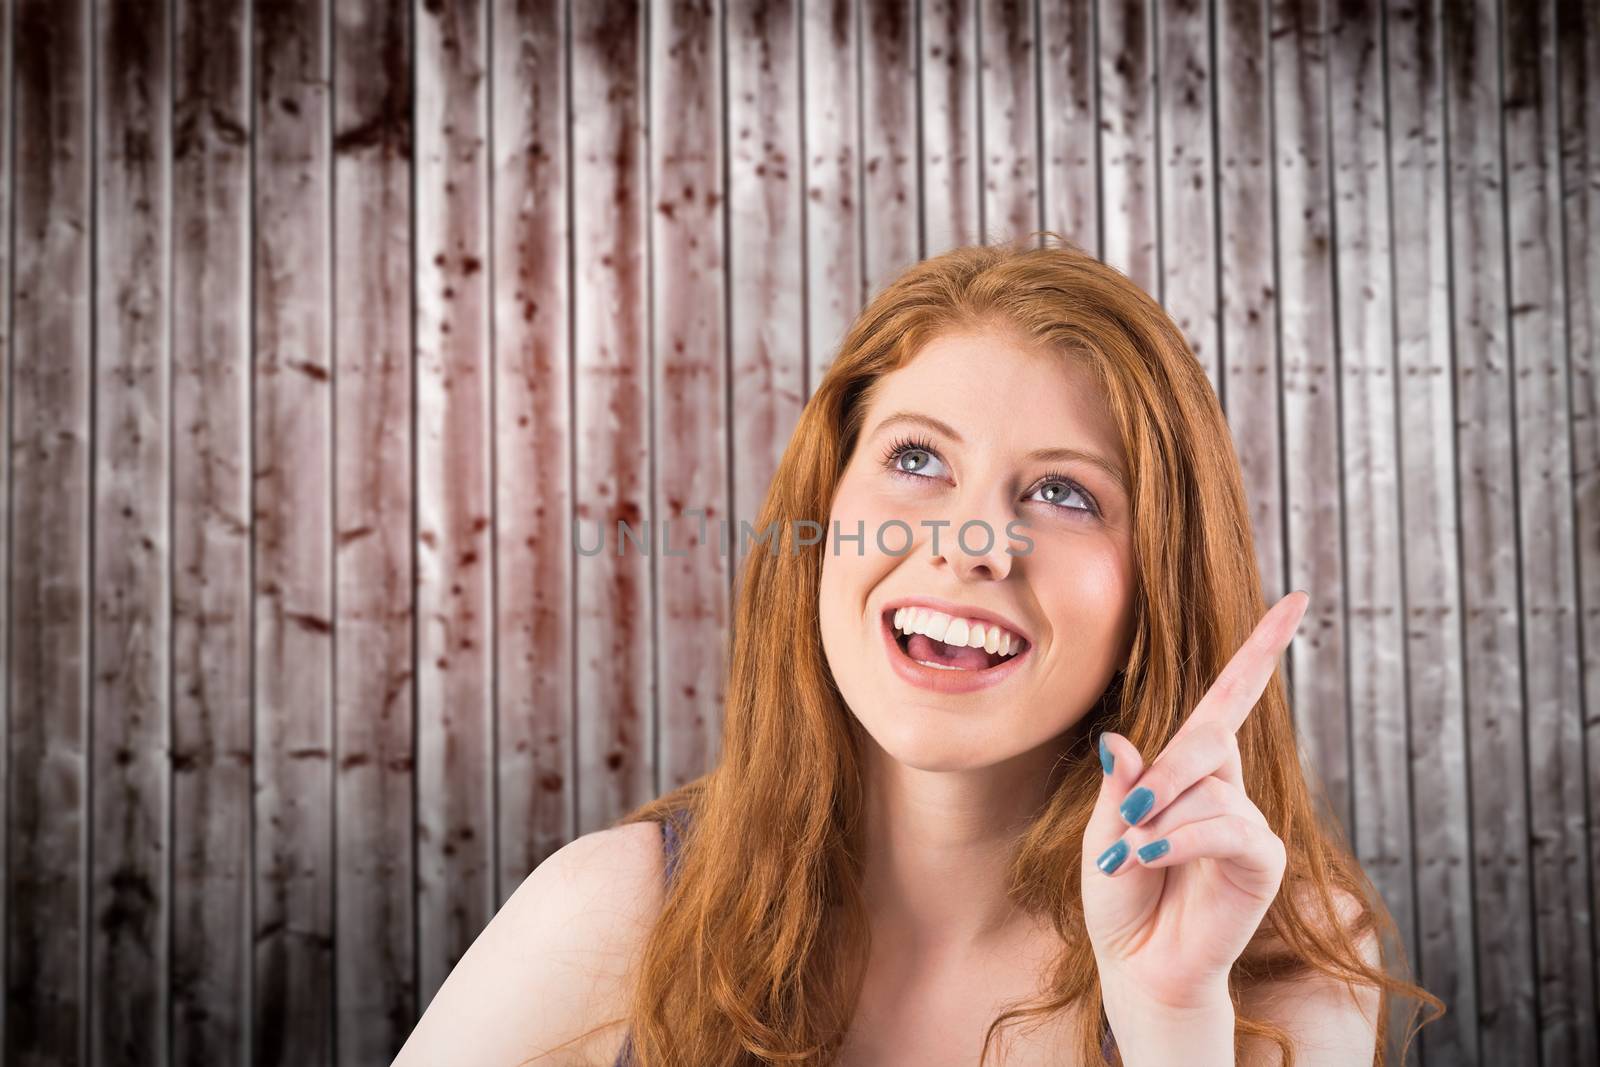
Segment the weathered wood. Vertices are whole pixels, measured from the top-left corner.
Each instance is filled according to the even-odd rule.
[[[918,191],[916,10],[914,0],[889,0],[863,5],[860,13],[862,82],[860,86],[861,100],[863,304],[920,257],[922,212]]]
[[[1583,692],[1584,748],[1587,758],[1587,841],[1590,895],[1589,908],[1591,949],[1600,960],[1600,815],[1600,533],[1600,383],[1595,370],[1600,357],[1600,104],[1593,82],[1600,74],[1600,36],[1592,0],[1558,0],[1556,7],[1556,57],[1562,201],[1561,205],[1571,397],[1572,499],[1575,516]]]
[[[1158,160],[1156,145],[1156,98],[1151,16],[1148,0],[1098,0],[1097,48],[1099,88],[1099,146],[1101,191],[1101,257],[1159,299],[1161,295],[1158,258]]]
[[[679,0],[653,10],[648,63],[653,136],[649,138],[651,338],[652,439],[655,588],[652,598],[656,631],[656,792],[667,791],[701,775],[715,763],[726,678],[730,596],[727,559],[718,549],[717,525],[728,517],[727,355],[723,84],[720,69],[721,25],[711,0]]]
[[[412,41],[408,6],[369,0],[334,5],[333,140],[334,222],[334,409],[336,614],[335,731],[336,902],[334,916],[338,1061],[350,1064],[386,1063],[396,1057],[416,1018],[413,835],[413,551],[411,215],[412,135]]]
[[[1451,227],[1452,323],[1455,349],[1456,455],[1461,513],[1460,541],[1467,707],[1481,1057],[1484,1064],[1537,1062],[1537,988],[1530,888],[1522,637],[1519,615],[1518,530],[1508,332],[1503,156],[1497,14],[1494,2],[1456,0],[1445,5],[1443,23]]]
[[[1346,835],[1353,834],[1349,766],[1349,721],[1346,695],[1345,598],[1343,565],[1335,303],[1327,147],[1326,41],[1321,6],[1316,0],[1283,0],[1272,7],[1271,61],[1274,81],[1277,209],[1283,426],[1286,471],[1284,499],[1289,588],[1304,588],[1312,595],[1308,614],[1286,656],[1291,672],[1294,713],[1318,792]]]
[[[1158,118],[1161,266],[1161,300],[1220,394],[1219,305],[1217,267],[1218,254],[1212,141],[1214,132],[1213,85],[1209,6],[1204,0],[1182,0],[1156,6],[1156,66],[1159,74]]]
[[[424,1008],[491,916],[496,902],[493,881],[493,492],[489,288],[486,4],[482,0],[430,0],[413,5],[416,33],[416,221],[417,659],[417,850],[420,1004]]]
[[[1593,922],[1589,896],[1581,681],[1579,660],[1566,324],[1567,293],[1563,280],[1559,136],[1553,1],[1502,4],[1501,40],[1509,300],[1508,378],[1513,400],[1521,595],[1516,604],[1523,626],[1529,816],[1534,910],[1532,919],[1537,965],[1537,1024],[1541,1067],[1573,1067],[1600,1062],[1597,1044]]]
[[[572,540],[571,279],[568,272],[570,175],[566,136],[568,106],[565,4],[547,0],[499,0],[492,9],[491,62],[493,272],[496,468],[497,619],[496,623],[498,842],[496,904],[503,902],[539,863],[575,836],[576,816],[573,584],[577,561]]]
[[[803,169],[801,145],[802,105],[799,93],[799,5],[792,0],[764,4],[729,4],[726,16],[728,131],[730,434],[732,493],[728,518],[731,535],[717,550],[727,553],[729,577],[737,594],[737,539],[740,519],[754,522],[805,399],[805,276]]]
[[[865,278],[858,204],[861,183],[857,61],[860,46],[856,7],[860,0],[802,4],[802,83],[805,208],[807,373],[804,392],[808,398],[833,358],[864,298]]]
[[[172,916],[171,1043],[173,1064],[193,1067],[250,1060],[252,768],[251,519],[250,159],[251,109],[246,87],[250,69],[245,0],[181,0],[174,12],[172,215],[172,681],[171,692]]]
[[[1043,209],[1046,229],[1061,235],[1098,257],[1101,249],[1097,101],[1094,27],[1095,0],[1061,0],[1040,5],[1040,92],[1045,105],[1038,118],[1041,125]]]
[[[0,737],[6,738],[9,749],[11,710],[9,705],[11,668],[10,523],[12,435],[10,408],[13,359],[11,321],[13,217],[11,213],[15,155],[12,144],[13,123],[9,119],[0,124],[0,499],[8,501],[5,521],[0,521]],[[12,116],[15,29],[15,4],[0,6],[0,115]],[[4,754],[0,754],[0,851],[9,837],[9,771]],[[6,995],[0,995],[0,1063],[6,1060],[9,994],[8,985]],[[0,938],[8,928],[6,893],[0,885]],[[4,969],[4,953],[0,953],[0,969]],[[0,879],[6,876],[0,865]]]
[[[88,916],[90,1064],[166,1064],[168,931],[167,927],[169,626],[168,445],[168,170],[171,163],[168,6],[164,0],[100,1],[95,17],[95,298],[93,586],[90,759],[92,809]]]
[[[333,620],[331,472],[333,468],[330,237],[330,73],[326,9],[319,0],[273,0],[254,7],[255,210],[253,416],[254,655],[256,750],[254,1051],[257,1064],[325,1064],[333,1057],[333,792],[332,788]]]
[[[1339,403],[1342,479],[1345,490],[1345,549],[1348,578],[1347,631],[1350,667],[1352,827],[1356,854],[1398,923],[1397,951],[1416,959],[1413,847],[1410,818],[1403,582],[1393,320],[1382,8],[1375,0],[1346,0],[1328,19],[1329,104],[1339,352]],[[1389,1018],[1387,1059],[1397,1061],[1408,1004],[1395,1004]]]
[[[1268,75],[1267,0],[1216,0],[1216,179],[1221,239],[1218,252],[1221,275],[1221,367],[1219,397],[1229,419],[1247,495],[1258,565],[1268,603],[1289,593],[1282,533],[1282,457],[1277,330],[1272,140],[1272,88]]]
[[[630,808],[656,794],[653,557],[644,553],[657,527],[652,509],[647,251],[650,193],[641,127],[646,114],[644,11],[632,0],[572,6],[572,153],[575,374],[575,493],[580,551],[576,581],[578,752],[578,833],[606,827]]]
[[[921,255],[928,256],[980,240],[981,154],[978,142],[976,23],[975,0],[922,0],[920,20],[920,119],[922,126]]]
[[[753,518],[804,403],[862,304],[910,261],[962,244],[1052,229],[1099,253],[1165,302],[1218,387],[1240,457],[1266,596],[1309,588],[1314,610],[1287,661],[1310,772],[1400,926],[1400,948],[1450,1011],[1413,1046],[1412,1064],[1587,1063],[1600,1055],[1595,979],[1600,829],[1600,386],[1593,367],[1600,310],[1600,41],[1591,0],[1296,0],[814,3],[298,0],[20,0],[1,9],[0,176],[0,500],[0,648],[7,994],[0,1006],[5,1062],[363,1063],[390,1059],[453,964],[529,871],[563,844],[716,763],[735,567],[717,522]]]
[[[981,167],[983,237],[987,242],[1020,240],[1042,227],[1036,105],[1038,58],[1033,4],[1027,0],[992,0],[979,5]]]
[[[1387,11],[1390,181],[1393,225],[1393,300],[1403,542],[1405,664],[1409,707],[1410,809],[1415,836],[1416,975],[1448,1005],[1445,1017],[1423,1028],[1419,1042],[1425,1064],[1479,1064],[1468,782],[1465,739],[1460,586],[1450,311],[1449,219],[1445,169],[1443,78],[1439,14],[1433,0],[1400,0]]]
[[[18,146],[13,205],[15,255],[11,323],[10,550],[8,704],[7,1001],[6,1061],[19,1067],[86,1061],[85,873],[84,862],[90,796],[86,757],[90,642],[91,462],[91,96],[90,10],[83,0],[21,0],[14,11],[15,55],[14,137]]]

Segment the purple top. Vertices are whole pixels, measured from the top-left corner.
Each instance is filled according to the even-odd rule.
[[[670,818],[662,823],[662,830],[666,860],[666,881],[669,886],[674,879],[679,848],[679,833],[676,825]],[[633,1067],[631,1031],[625,1035],[624,1043],[616,1061],[614,1067]],[[1115,1040],[1108,1025],[1103,1034],[1101,1050],[1104,1061],[1108,1064],[1113,1062],[1112,1051],[1115,1047]],[[689,815],[685,814],[683,818],[687,821]]]

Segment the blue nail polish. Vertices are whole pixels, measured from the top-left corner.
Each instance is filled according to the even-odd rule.
[[[1148,787],[1140,786],[1129,794],[1121,804],[1120,811],[1126,822],[1130,825],[1136,825],[1150,810],[1153,805],[1154,799],[1153,793]]]
[[[1170,848],[1169,842],[1165,837],[1156,841],[1148,843],[1138,849],[1138,856],[1141,862],[1148,863],[1166,854]]]
[[[1104,774],[1109,776],[1113,772],[1114,762],[1114,756],[1107,745],[1103,735],[1099,738],[1099,754],[1103,769]]]
[[[1095,865],[1104,873],[1109,875],[1115,872],[1127,856],[1129,848],[1124,840],[1119,839],[1099,856]]]

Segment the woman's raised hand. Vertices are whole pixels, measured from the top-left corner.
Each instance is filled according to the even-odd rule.
[[[1226,1003],[1229,969],[1253,937],[1279,889],[1285,869],[1286,848],[1245,792],[1236,734],[1264,690],[1309,604],[1309,595],[1296,590],[1269,610],[1160,755],[1147,767],[1134,745],[1122,735],[1107,733],[1100,738],[1102,765],[1107,771],[1085,835],[1081,878],[1086,924],[1103,985],[1179,1011]]]

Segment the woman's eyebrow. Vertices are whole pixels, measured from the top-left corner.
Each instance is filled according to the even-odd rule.
[[[1121,469],[1097,453],[1070,448],[1050,448],[1036,450],[1028,455],[1027,459],[1046,461],[1069,461],[1076,460],[1088,463],[1100,469],[1108,476],[1114,480],[1125,495],[1129,492],[1127,480]]]
[[[943,434],[961,444],[965,443],[960,434],[946,423],[931,416],[913,412],[896,412],[883,419],[872,432],[875,435],[891,425],[903,423],[910,423],[923,425]]]
[[[1028,454],[1027,459],[1031,461],[1079,461],[1086,462],[1099,468],[1115,481],[1125,495],[1129,490],[1127,478],[1119,467],[1099,454],[1079,449],[1061,447],[1038,449]],[[903,411],[894,413],[884,418],[873,431],[874,435],[894,424],[908,423],[926,426],[952,439],[959,444],[965,443],[960,434],[952,427],[937,418],[920,413]]]

